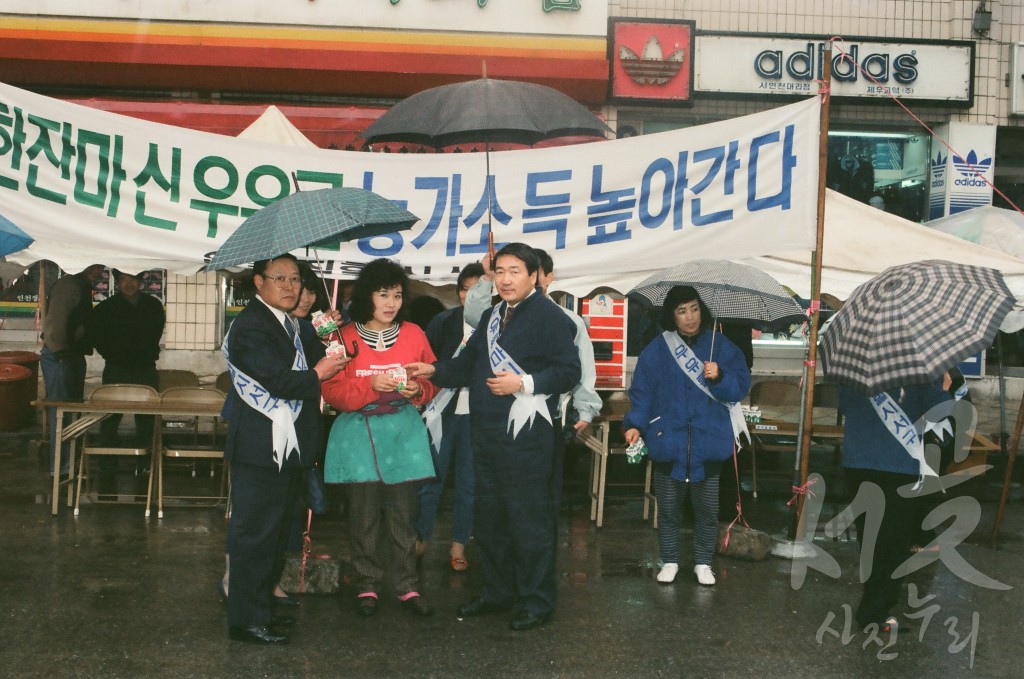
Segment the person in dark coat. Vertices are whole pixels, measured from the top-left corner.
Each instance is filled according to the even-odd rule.
[[[114,269],[113,273],[118,291],[96,306],[89,320],[89,333],[95,348],[104,359],[102,384],[140,384],[159,390],[159,380],[156,365],[160,352],[160,342],[165,324],[165,314],[163,306],[159,300],[143,292],[142,273],[135,274]],[[153,415],[135,415],[136,445],[147,448],[152,445],[155,420]],[[118,429],[122,419],[122,414],[111,414],[100,425],[102,445],[114,446],[118,445]],[[117,462],[105,459],[101,462]]]
[[[559,395],[569,391],[582,379],[580,361],[573,341],[575,326],[565,313],[538,289],[539,259],[531,247],[520,242],[504,246],[495,257],[495,282],[502,301],[486,314],[461,355],[431,364],[417,363],[407,366],[410,376],[427,375],[440,387],[470,387],[471,433],[476,483],[474,531],[483,584],[478,596],[457,610],[459,618],[513,610],[510,628],[523,631],[547,622],[554,613],[556,591],[555,564],[558,507],[551,477],[554,473],[554,428]]]
[[[441,427],[441,441],[432,441],[436,479],[423,482],[419,491],[419,509],[416,521],[417,541],[417,554],[421,556],[426,552],[449,471],[453,471],[455,495],[452,524],[452,539],[449,558],[450,567],[457,572],[465,571],[469,564],[465,556],[465,547],[471,535],[474,506],[474,485],[468,389],[460,389],[445,396],[440,395],[434,399],[446,398],[447,402],[439,414]],[[460,305],[435,316],[426,328],[426,334],[436,357],[447,358],[454,356],[473,334],[475,328],[464,320],[464,306],[468,292],[485,273],[482,265],[475,262],[465,266],[458,275],[457,286]],[[433,414],[424,414],[430,431]]]
[[[234,320],[224,344],[234,387],[225,400],[224,417],[229,422],[224,457],[230,462],[233,506],[227,551],[230,557],[228,618],[229,638],[256,644],[285,644],[290,640],[281,630],[295,619],[274,615],[272,605],[274,588],[284,567],[283,555],[288,536],[288,519],[300,487],[302,470],[311,465],[318,454],[324,432],[320,408],[320,383],[339,372],[341,360],[327,356],[313,366],[307,365],[295,322],[288,316],[297,304],[302,282],[295,257],[286,255],[254,263],[254,279],[257,295]]]
[[[933,407],[953,398],[937,383],[902,387],[868,397],[842,385],[839,390],[839,406],[845,419],[842,461],[846,483],[860,495],[862,485],[872,486],[882,502],[872,504],[881,511],[881,520],[873,539],[870,574],[863,586],[863,594],[855,613],[856,623],[862,629],[873,623],[885,632],[898,622],[892,611],[902,593],[902,577],[894,577],[894,571],[909,557],[922,514],[920,508],[925,499],[917,491],[900,493],[900,487],[912,488],[923,475],[922,461],[913,457],[914,446],[897,437],[896,430],[902,438],[909,429],[906,424],[915,423]],[[864,515],[860,514],[856,522],[863,549],[866,543]],[[923,457],[923,443],[918,439],[920,451]],[[938,475],[942,470],[931,470]]]
[[[92,354],[93,349],[88,336],[88,318],[93,311],[92,290],[102,278],[105,266],[101,264],[93,264],[77,274],[61,277],[51,285],[47,292],[43,325],[40,366],[43,374],[46,398],[51,401],[81,401],[84,397],[84,388],[86,373],[86,355]],[[56,440],[50,435],[50,472],[67,475],[69,460],[69,442],[61,444],[62,470],[54,470]],[[56,408],[47,408],[49,432],[56,431]],[[64,425],[71,420],[65,415]]]

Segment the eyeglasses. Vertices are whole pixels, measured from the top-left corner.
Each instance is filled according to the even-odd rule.
[[[279,275],[275,276],[266,276],[265,274],[264,278],[273,282],[278,288],[297,286],[301,284],[301,277],[296,275],[290,276]]]

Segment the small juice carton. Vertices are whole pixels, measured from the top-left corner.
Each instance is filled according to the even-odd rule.
[[[338,330],[338,325],[334,319],[322,312],[318,311],[313,313],[311,320],[319,338],[326,338],[332,333]]]
[[[390,369],[388,374],[398,383],[396,387],[398,391],[405,389],[408,379],[406,370],[402,367]]]
[[[638,437],[635,443],[628,446],[626,450],[627,463],[632,464],[637,464],[641,462],[643,456],[647,454],[648,450],[642,437]]]

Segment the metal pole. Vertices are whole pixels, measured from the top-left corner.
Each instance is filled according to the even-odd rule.
[[[800,437],[797,451],[799,462],[798,488],[805,489],[807,484],[813,413],[813,398],[817,351],[823,240],[824,230],[826,176],[828,153],[828,136],[830,97],[828,93],[831,84],[832,58],[831,44],[824,51],[821,71],[824,96],[820,112],[819,157],[819,171],[817,205],[817,225],[815,249],[812,258],[811,299],[808,320],[810,332],[808,349],[804,369],[804,397],[801,409]],[[804,533],[802,517],[805,495],[802,489],[797,494],[794,515],[789,537],[793,541],[802,540]]]

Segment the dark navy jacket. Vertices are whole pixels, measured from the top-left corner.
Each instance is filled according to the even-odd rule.
[[[320,381],[312,367],[319,358],[310,355],[313,341],[306,323],[300,323],[300,337],[306,350],[309,369],[302,371],[292,370],[295,348],[282,324],[264,303],[254,298],[232,323],[229,335],[229,353],[232,364],[259,383],[273,396],[286,399],[300,399],[304,401],[302,410],[295,424],[300,449],[302,466],[311,466],[322,448],[323,424],[320,409]],[[233,389],[227,396],[223,413],[229,424],[225,452],[226,459],[258,466],[276,466],[273,457],[271,420],[242,401]],[[292,454],[285,459],[285,466],[299,465],[300,461]]]

